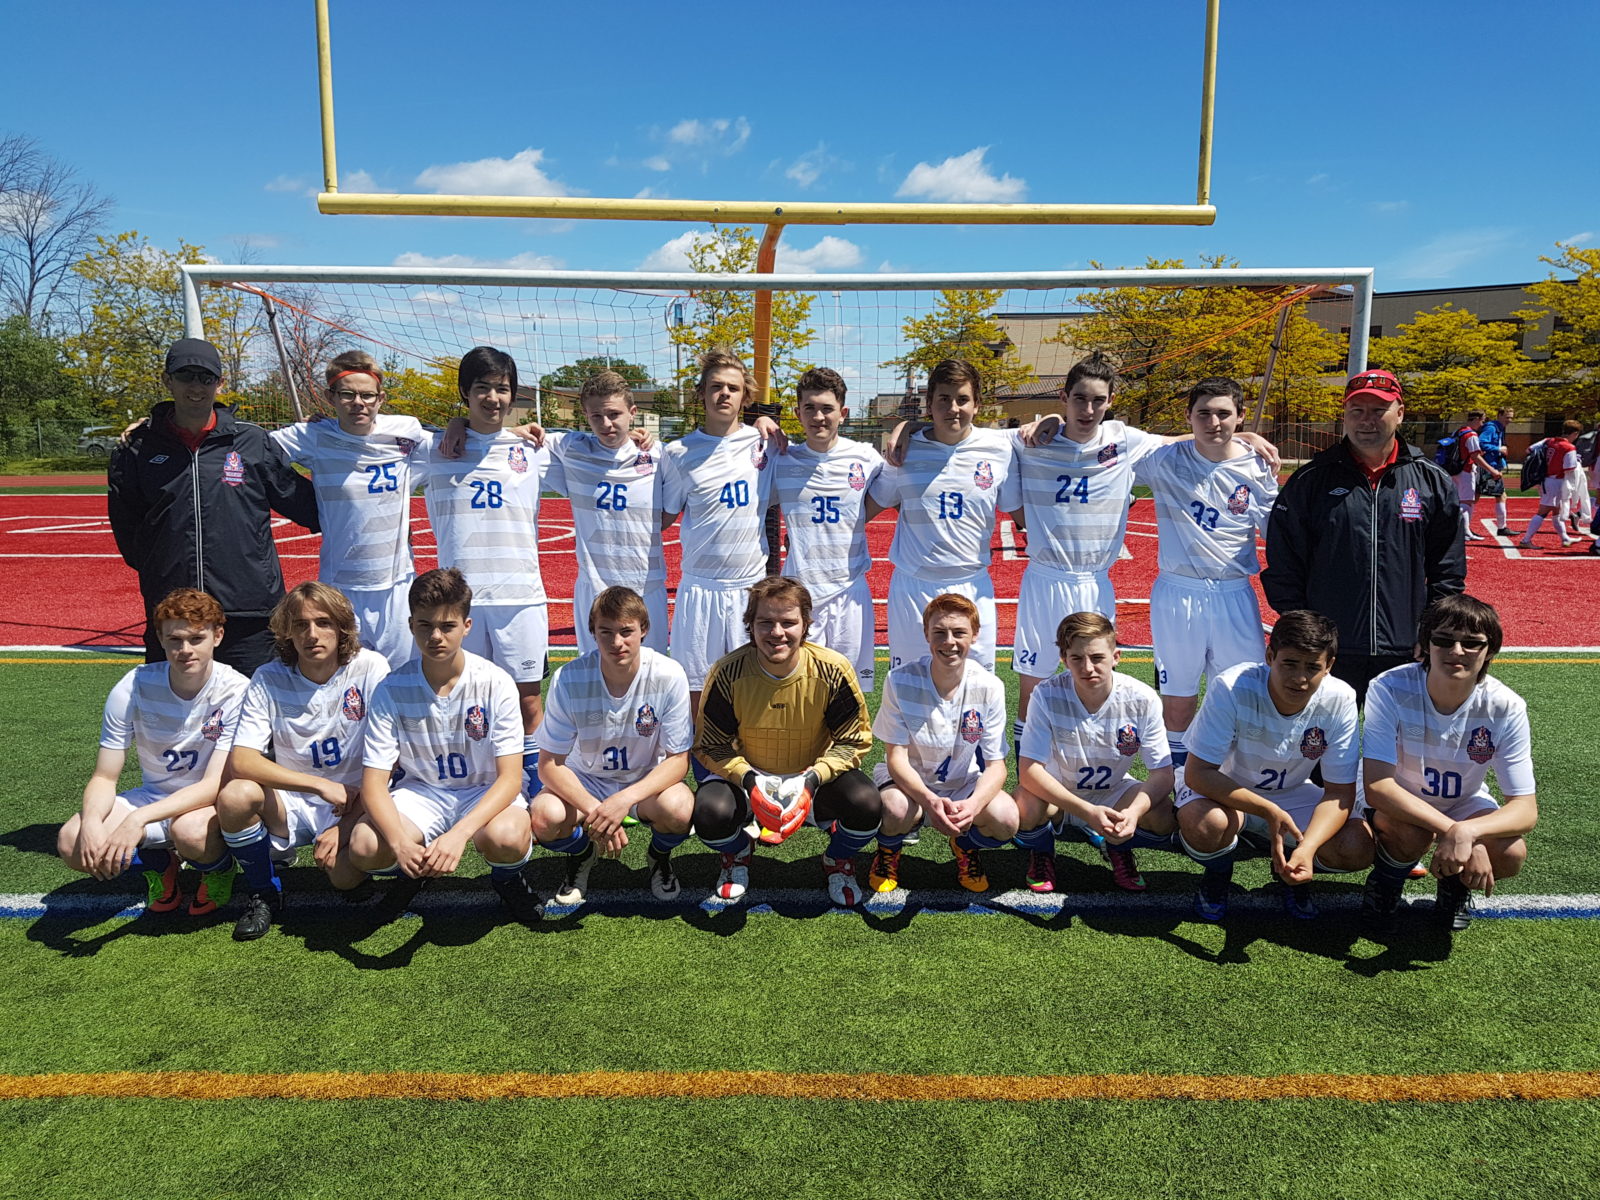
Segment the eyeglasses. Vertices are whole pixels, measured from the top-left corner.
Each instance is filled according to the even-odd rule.
[[[209,384],[217,382],[220,377],[208,371],[196,368],[184,368],[172,373],[172,378],[179,382],[189,384]]]
[[[357,402],[370,403],[377,401],[382,393],[376,392],[362,392],[340,389],[334,393],[335,399],[343,403],[353,403]]]
[[[1402,394],[1401,387],[1396,380],[1385,374],[1364,374],[1353,377],[1347,384],[1345,393],[1348,397],[1351,392],[1368,390],[1381,391],[1398,395]]]
[[[1469,637],[1451,634],[1437,633],[1430,635],[1429,642],[1433,647],[1446,650],[1453,649],[1458,646],[1464,651],[1470,653],[1481,651],[1489,645],[1488,639],[1480,637]]]

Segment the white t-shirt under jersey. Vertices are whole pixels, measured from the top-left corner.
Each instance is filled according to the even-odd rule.
[[[1150,771],[1171,765],[1172,760],[1162,716],[1161,699],[1154,689],[1129,676],[1114,672],[1112,693],[1094,714],[1089,712],[1077,694],[1073,678],[1065,672],[1041,681],[1032,693],[1018,754],[1044,764],[1052,777],[1087,803],[1102,804],[1118,792],[1136,754]]]
[[[802,444],[793,446],[776,462],[776,500],[781,506],[787,529],[787,550],[783,574],[801,580],[817,604],[842,592],[870,569],[870,557],[865,534],[867,492],[885,465],[879,452],[868,444],[841,437],[828,452],[817,452]]]
[[[617,449],[607,449],[592,432],[555,432],[545,442],[553,460],[544,487],[570,497],[575,530],[578,568],[594,594],[612,586],[625,586],[643,594],[646,589],[666,582],[659,516],[662,509],[662,451],[659,445],[646,452],[628,439]]]
[[[663,448],[662,511],[683,514],[680,529],[683,581],[711,586],[747,587],[765,576],[767,557],[765,518],[775,472],[774,455],[754,428],[740,425],[721,438],[696,430]]]
[[[1264,529],[1278,490],[1277,477],[1265,460],[1252,452],[1217,464],[1201,456],[1188,441],[1164,445],[1140,460],[1135,469],[1136,480],[1151,487],[1155,499],[1159,538],[1159,571],[1204,580],[1245,579],[1260,572],[1256,544],[1257,531]]]
[[[245,676],[225,664],[214,661],[208,681],[194,698],[185,700],[171,691],[168,663],[147,663],[128,671],[114,687],[105,702],[99,746],[123,751],[136,747],[144,788],[164,797],[202,779],[213,753],[228,753],[236,735],[240,704],[249,682]]]
[[[963,580],[988,568],[1000,494],[1006,482],[1012,462],[1009,437],[998,431],[973,428],[962,442],[952,446],[936,441],[925,428],[909,438],[903,466],[885,466],[869,493],[881,506],[900,508],[888,557],[895,568],[931,582]]]
[[[346,589],[380,589],[406,582],[413,576],[409,519],[413,466],[425,459],[429,439],[415,417],[379,413],[372,434],[363,436],[343,432],[335,421],[299,422],[273,431],[270,435],[291,461],[310,469],[322,531],[318,573],[319,580]]]
[[[536,448],[508,430],[484,435],[468,429],[461,458],[450,460],[433,453],[417,474],[426,487],[426,509],[437,540],[439,566],[460,568],[472,590],[474,603],[489,605],[529,605],[546,603],[538,554],[538,516],[541,488],[551,460],[545,448]]]
[[[244,696],[235,745],[273,754],[275,762],[289,770],[320,776],[348,785],[360,785],[367,718],[378,686],[390,671],[386,658],[374,651],[364,648],[325,683],[319,685],[279,658],[268,662],[256,671]]]
[[[976,662],[968,658],[963,680],[950,698],[941,697],[932,680],[930,658],[893,668],[886,680],[881,704],[873,723],[873,735],[886,744],[906,745],[911,768],[935,792],[952,795],[979,776],[987,763],[1005,758],[1006,697],[1003,682]]]
[[[388,770],[397,764],[405,771],[405,783],[441,792],[486,788],[497,779],[498,757],[523,754],[524,740],[521,707],[515,683],[503,669],[468,651],[462,675],[448,696],[438,696],[423,675],[421,659],[413,660],[390,674],[378,686],[369,714],[363,757],[364,766]]]
[[[590,651],[560,668],[546,698],[543,719],[535,735],[540,750],[567,755],[566,765],[575,771],[614,783],[618,789],[641,779],[664,758],[689,750],[694,740],[687,678],[681,665],[647,647],[641,647],[639,668],[626,694],[614,697],[602,678],[599,651]]]
[[[1536,792],[1526,702],[1506,685],[1489,675],[1479,682],[1466,702],[1451,714],[1439,713],[1427,693],[1424,665],[1412,662],[1377,675],[1367,693],[1362,756],[1394,765],[1396,778],[1407,791],[1443,810],[1461,799],[1490,794],[1485,778],[1492,766],[1503,795],[1528,795]]]
[[[1198,715],[1187,736],[1189,752],[1220,766],[1223,773],[1240,785],[1272,800],[1275,792],[1294,790],[1308,781],[1314,767],[1320,763],[1325,783],[1348,784],[1356,781],[1360,749],[1355,692],[1350,685],[1331,676],[1326,677],[1301,712],[1287,717],[1279,712],[1268,691],[1269,666],[1263,662],[1232,666],[1211,679]]]

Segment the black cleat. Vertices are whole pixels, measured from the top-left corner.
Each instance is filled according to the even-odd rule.
[[[1376,930],[1383,931],[1393,928],[1403,891],[1403,884],[1381,878],[1375,871],[1368,878],[1362,890],[1361,917],[1364,923]]]
[[[1471,893],[1460,881],[1458,876],[1442,876],[1437,883],[1434,913],[1434,920],[1437,925],[1452,932],[1461,932],[1468,928],[1472,919],[1472,904]]]
[[[280,892],[254,892],[248,896],[243,911],[235,923],[232,935],[233,939],[240,942],[260,939],[269,932],[283,906],[283,898]]]
[[[491,885],[507,907],[514,919],[520,923],[530,925],[538,923],[544,917],[544,906],[538,895],[526,877],[526,867],[506,877],[491,876]]]
[[[647,858],[650,864],[649,886],[653,896],[659,900],[673,900],[680,894],[681,886],[672,866],[669,854],[659,854],[653,849],[647,849]]]

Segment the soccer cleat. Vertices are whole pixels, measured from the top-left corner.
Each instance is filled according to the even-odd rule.
[[[1532,547],[1532,542],[1525,538],[1518,540],[1515,544],[1518,548],[1531,549]]]
[[[1211,873],[1204,873],[1194,899],[1195,912],[1201,920],[1212,923],[1221,922],[1227,914],[1230,881],[1222,877],[1213,877]]]
[[[274,849],[270,850],[270,858],[275,865],[281,868],[295,866],[298,858],[298,847],[291,847],[283,850]]]
[[[544,916],[544,907],[537,893],[526,876],[526,867],[501,877],[491,873],[490,880],[492,888],[504,903],[514,919],[520,923],[527,925],[537,924]]]
[[[1434,911],[1434,920],[1437,925],[1453,932],[1462,932],[1470,926],[1473,913],[1471,893],[1460,881],[1458,876],[1445,876],[1438,879]]]
[[[840,907],[854,907],[861,898],[861,890],[855,874],[855,864],[853,858],[834,859],[824,854],[821,859],[825,875],[827,892],[831,901]]]
[[[1363,888],[1361,908],[1361,917],[1364,922],[1378,930],[1388,929],[1393,925],[1402,895],[1402,885],[1398,882],[1393,882],[1383,879],[1375,872],[1370,874]]]
[[[268,933],[283,905],[283,898],[280,892],[273,891],[269,893],[251,893],[247,899],[242,912],[235,924],[232,935],[233,939],[240,942],[260,939]]]
[[[591,841],[581,854],[567,856],[565,880],[553,897],[556,903],[562,905],[581,904],[585,899],[589,876],[598,854],[595,844]]]
[[[1103,856],[1107,853],[1107,847],[1104,836],[1093,830],[1085,829],[1081,831],[1088,844]]]
[[[241,873],[235,863],[231,862],[226,869],[204,873],[188,907],[188,916],[199,917],[209,915],[230,901],[236,881]]]
[[[895,890],[899,885],[899,873],[901,850],[897,848],[887,848],[880,845],[875,852],[869,872],[868,884],[875,892],[884,893]]]
[[[1508,537],[1512,536],[1512,531],[1505,527],[1501,527],[1496,530],[1496,535],[1500,537]]]
[[[162,873],[147,869],[144,873],[147,886],[146,912],[156,914],[169,913],[177,909],[183,900],[179,885],[179,863],[175,853]]]
[[[1279,877],[1274,872],[1274,876],[1277,881],[1284,910],[1288,916],[1297,920],[1314,920],[1320,913],[1311,897],[1311,883],[1291,884]]]
[[[988,890],[989,882],[976,850],[970,850],[960,846],[957,839],[953,837],[948,839],[955,860],[959,883],[966,890],[980,893]]]
[[[753,847],[748,845],[738,854],[724,852],[721,856],[722,864],[712,896],[724,900],[738,900],[746,895],[749,884],[749,869],[753,856]]]
[[[1053,893],[1056,889],[1057,878],[1055,856],[1053,852],[1030,850],[1025,878],[1026,886],[1032,891],[1040,894]]]
[[[671,864],[670,853],[659,853],[653,849],[647,849],[647,858],[650,864],[649,886],[652,894],[657,900],[673,900],[680,894],[681,886]]]
[[[1142,892],[1146,890],[1146,883],[1137,868],[1134,852],[1130,849],[1116,846],[1107,846],[1106,853],[1115,885],[1122,890],[1130,892]]]
[[[1411,868],[1408,878],[1415,879],[1419,879],[1424,878],[1429,874],[1427,869],[1420,861]]]

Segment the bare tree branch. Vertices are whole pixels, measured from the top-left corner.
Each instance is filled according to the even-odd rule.
[[[35,328],[46,328],[54,315],[59,323],[64,315],[52,310],[73,282],[71,267],[90,249],[95,235],[111,211],[114,201],[80,178],[70,166],[43,153],[33,139],[12,134],[0,140],[0,300],[9,311],[23,315]]]

